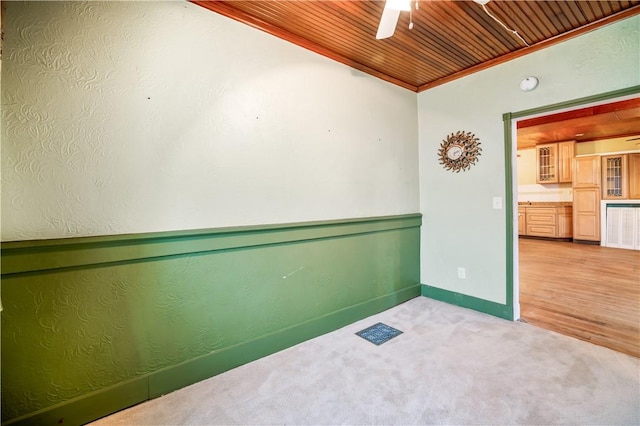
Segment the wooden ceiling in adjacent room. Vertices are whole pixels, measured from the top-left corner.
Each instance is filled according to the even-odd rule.
[[[638,142],[640,137],[640,97],[601,105],[582,108],[574,110],[518,121],[517,126],[517,149],[533,148],[537,144],[574,140],[580,142],[626,137]],[[638,149],[634,143],[629,149]]]
[[[504,28],[484,11],[482,5],[470,0],[455,0],[441,1],[419,0],[419,9],[411,12],[415,28],[409,29],[409,12],[402,12],[394,35],[381,41],[375,38],[385,2],[357,0],[347,1],[243,1],[212,1],[192,0],[193,3],[257,28],[387,81],[418,92],[540,49],[607,24],[640,13],[640,0],[608,1],[583,0],[563,1],[516,1],[494,0],[486,4],[487,11],[511,29],[516,30],[523,40]]]

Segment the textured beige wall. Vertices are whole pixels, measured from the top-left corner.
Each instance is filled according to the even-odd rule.
[[[2,240],[17,240],[204,228],[415,213],[418,209],[418,182],[416,94],[365,74],[187,2],[7,2],[2,90]]]

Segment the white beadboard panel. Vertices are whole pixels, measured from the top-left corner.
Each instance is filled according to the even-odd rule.
[[[639,231],[636,226],[638,221],[637,217],[640,213],[640,209],[628,207],[609,207],[606,211],[607,230],[605,246],[610,247],[628,249],[640,249],[640,247],[637,243],[639,239],[638,234]]]
[[[603,246],[626,249],[640,250],[640,200],[601,200],[601,240],[600,244]]]
[[[505,210],[492,209],[492,197],[505,197],[505,172],[503,114],[549,105],[633,86],[640,84],[640,16],[635,16],[553,46],[418,94],[420,161],[420,211],[424,216],[421,245],[421,279],[424,284],[498,303],[505,303],[507,295]],[[448,173],[438,164],[437,150],[444,137],[459,130],[473,132],[480,140],[483,150],[477,164],[465,173]],[[537,76],[540,81],[538,88],[530,92],[521,92],[519,82],[527,76]],[[466,267],[466,279],[457,278],[457,267]]]
[[[7,2],[2,75],[2,241],[22,240],[294,222],[413,213],[419,209],[417,95],[186,2]]]

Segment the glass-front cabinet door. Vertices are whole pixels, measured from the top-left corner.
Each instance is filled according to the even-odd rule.
[[[628,199],[628,174],[627,157],[626,153],[621,155],[611,155],[602,157],[602,199]]]

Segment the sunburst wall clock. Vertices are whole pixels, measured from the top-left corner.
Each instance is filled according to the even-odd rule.
[[[438,152],[440,164],[447,170],[458,172],[467,170],[476,163],[481,151],[479,139],[471,132],[458,131],[447,136],[442,142]]]

